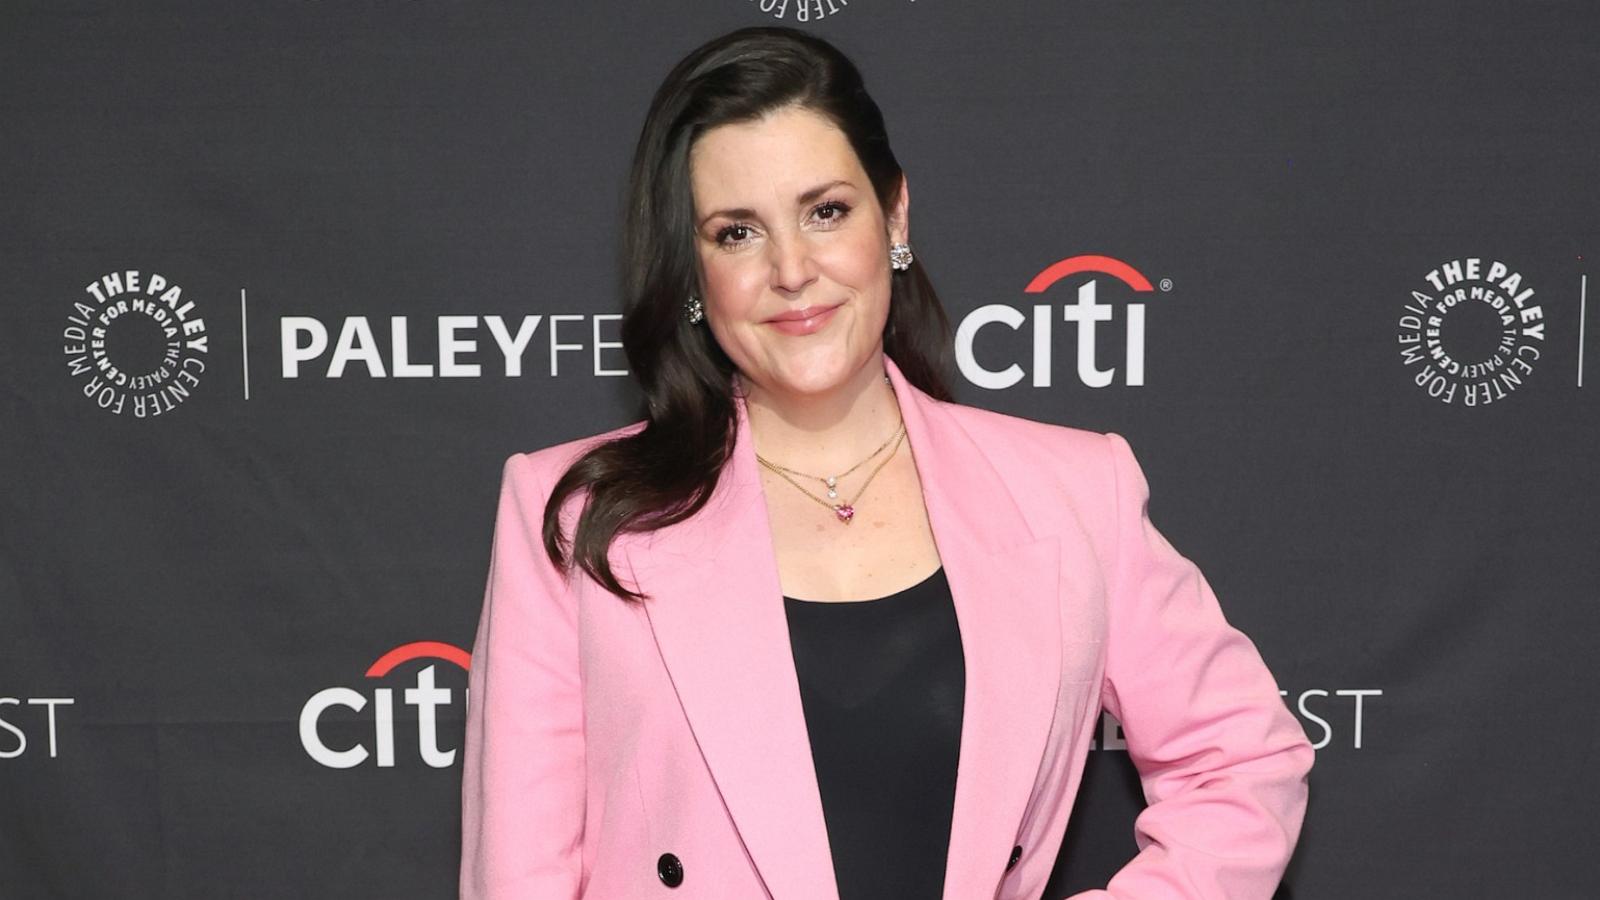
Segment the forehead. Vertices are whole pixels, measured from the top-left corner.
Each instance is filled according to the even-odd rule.
[[[827,180],[844,179],[864,188],[867,178],[845,134],[826,117],[806,109],[791,106],[757,120],[720,125],[700,135],[689,151],[689,167],[695,206],[701,212],[729,205],[752,206],[771,203],[782,205],[793,203],[796,194]]]

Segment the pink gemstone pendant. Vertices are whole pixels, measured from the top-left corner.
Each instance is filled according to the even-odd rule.
[[[841,521],[846,524],[850,523],[854,514],[853,506],[846,504],[834,505],[834,510]]]

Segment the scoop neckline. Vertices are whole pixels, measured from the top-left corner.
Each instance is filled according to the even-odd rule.
[[[794,597],[786,594],[782,596],[785,601],[812,606],[847,606],[866,605],[891,600],[911,592],[928,584],[944,572],[943,563],[917,583],[885,595],[879,597],[851,600],[829,601]]]

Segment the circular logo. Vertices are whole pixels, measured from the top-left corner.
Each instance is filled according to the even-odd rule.
[[[1545,324],[1541,307],[1530,302],[1536,291],[1525,284],[1523,276],[1501,261],[1467,258],[1448,261],[1423,276],[1427,290],[1413,289],[1398,321],[1398,339],[1402,364],[1415,370],[1412,381],[1428,395],[1444,403],[1474,407],[1504,400],[1520,387],[1541,355]]]
[[[795,21],[803,23],[816,21],[845,11],[849,6],[849,0],[744,0],[761,12],[775,19],[784,19],[791,18]]]
[[[209,335],[192,301],[184,299],[182,288],[160,274],[128,270],[103,275],[85,287],[88,298],[75,301],[63,332],[63,349],[70,374],[78,381],[83,394],[101,408],[114,414],[145,418],[166,414],[188,399],[205,371]]]

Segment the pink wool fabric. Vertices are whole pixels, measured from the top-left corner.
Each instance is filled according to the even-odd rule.
[[[1059,851],[1101,707],[1119,719],[1148,804],[1134,823],[1138,854],[1106,886],[1071,898],[1242,900],[1271,898],[1300,834],[1314,752],[1252,640],[1228,623],[1206,579],[1150,523],[1146,479],[1124,438],[938,401],[911,385],[886,357],[960,626],[967,682],[944,899],[1040,900]],[[578,572],[565,581],[542,551],[539,527],[550,484],[592,442],[642,427],[643,423],[509,458],[505,464],[485,599],[473,654],[464,763],[461,896],[467,900],[694,897],[700,900],[837,900],[830,851],[785,619],[779,575],[745,407],[739,402],[737,446],[707,507],[682,524],[617,539],[610,555],[621,581],[653,595],[644,605],[623,602]],[[665,853],[682,876],[675,888],[657,873]],[[570,528],[579,500],[562,508]]]

